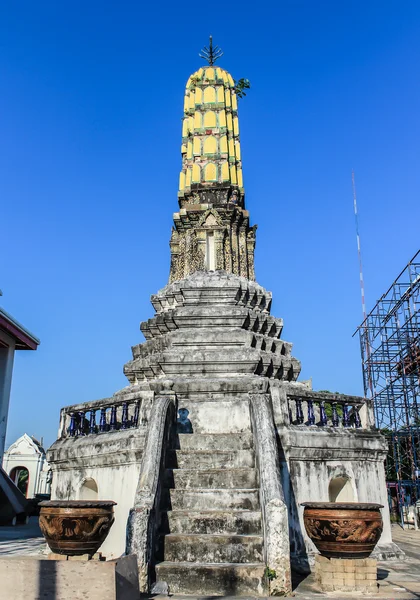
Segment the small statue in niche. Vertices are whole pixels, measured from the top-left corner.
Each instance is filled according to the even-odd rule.
[[[188,417],[189,413],[188,409],[184,408],[178,409],[177,428],[177,433],[192,434],[193,430],[192,424]]]
[[[230,203],[236,206],[239,202],[239,195],[237,190],[233,190],[232,194],[230,198]]]

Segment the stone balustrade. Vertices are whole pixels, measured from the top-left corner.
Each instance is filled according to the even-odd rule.
[[[139,427],[139,422],[141,403],[141,399],[116,399],[115,397],[83,404],[66,407],[62,416],[63,427],[61,433],[62,438],[69,437],[73,438],[135,428]]]
[[[288,402],[289,424],[301,426],[337,427],[363,429],[367,428],[368,424],[364,418],[361,418],[361,409],[365,409],[366,399],[349,396],[311,392],[310,395],[287,395]]]

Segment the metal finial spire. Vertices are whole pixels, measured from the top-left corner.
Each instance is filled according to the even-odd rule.
[[[209,48],[205,47],[201,50],[199,56],[205,60],[207,60],[210,66],[213,66],[214,64],[223,54],[222,50],[217,46],[213,47],[212,37],[210,34],[210,39]]]

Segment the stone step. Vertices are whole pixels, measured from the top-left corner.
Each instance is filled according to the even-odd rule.
[[[259,562],[263,561],[263,537],[258,535],[213,535],[191,534],[170,534],[165,536],[164,543],[164,557],[166,561],[179,562],[210,563],[246,563]]]
[[[264,563],[240,564],[234,563],[222,564],[206,564],[182,562],[169,562],[165,561],[156,565],[156,573],[158,581],[164,581],[168,584],[170,594],[176,594],[214,596],[234,595],[239,596],[262,596],[267,594],[264,575],[265,567]]]
[[[246,450],[230,451],[198,451],[168,450],[166,457],[166,465],[168,468],[205,469],[210,469],[239,468],[244,467],[255,468],[255,457],[253,449]]]
[[[174,510],[161,514],[162,522],[162,531],[166,533],[184,533],[207,534],[232,534],[236,533],[245,534],[262,534],[262,520],[260,511],[235,510],[215,511],[217,510],[193,512],[189,510]]]
[[[233,451],[253,448],[253,436],[251,433],[221,434],[177,434],[177,449],[187,451],[208,450],[215,451],[213,450]]]
[[[243,488],[248,489],[257,487],[257,474],[256,469],[248,468],[242,468],[238,469],[166,469],[163,482],[164,486],[168,488],[180,488],[184,489],[193,488],[221,489],[228,488]]]
[[[162,509],[208,510],[211,508],[215,510],[222,509],[234,509],[257,510],[260,508],[259,501],[259,494],[257,489],[208,489],[193,488],[189,489],[162,489],[161,503]]]

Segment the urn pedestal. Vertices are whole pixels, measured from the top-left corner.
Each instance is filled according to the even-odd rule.
[[[48,501],[39,503],[41,508],[39,522],[41,530],[52,552],[60,555],[75,556],[86,555],[93,556],[105,540],[114,521],[113,508],[116,503],[112,501],[91,501],[75,500],[73,501]]]
[[[360,559],[367,558],[372,552],[382,533],[382,517],[380,511],[383,506],[379,504],[367,503],[340,503],[306,502],[301,505],[305,507],[304,514],[304,521],[306,532],[321,554],[328,558],[339,558]]]

